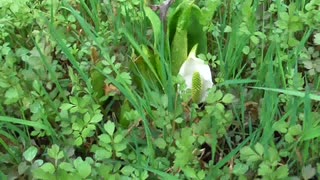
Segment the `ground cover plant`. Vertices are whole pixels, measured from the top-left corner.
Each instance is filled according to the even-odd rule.
[[[0,179],[224,179],[316,179],[320,174],[320,113],[319,109],[320,69],[320,0],[193,0],[166,0],[106,0],[100,1],[78,0],[45,0],[41,1],[25,0],[0,0],[0,121]]]

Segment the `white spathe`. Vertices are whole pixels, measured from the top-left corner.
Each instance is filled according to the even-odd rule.
[[[200,102],[204,102],[206,99],[208,95],[208,91],[213,85],[212,78],[212,74],[209,65],[205,63],[202,59],[196,57],[196,53],[197,45],[195,45],[190,52],[188,57],[187,59],[182,65],[179,71],[179,75],[181,75],[184,79],[188,90],[192,88],[192,81],[193,75],[195,72],[199,72],[201,79],[201,95]]]

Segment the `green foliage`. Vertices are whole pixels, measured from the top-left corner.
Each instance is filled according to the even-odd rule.
[[[174,11],[169,14],[168,23],[168,38],[171,45],[171,54],[172,68],[172,72],[175,76],[178,72],[178,70],[186,59],[189,52],[196,44],[198,45],[197,52],[207,54],[207,40],[206,33],[204,30],[204,26],[208,24],[220,2],[221,1],[208,1],[201,10],[194,2],[184,1],[178,5]]]
[[[234,0],[229,1],[209,0],[198,0],[194,1],[176,0],[169,8],[166,22],[162,22],[156,7],[165,1],[119,0],[92,1],[76,0],[46,0],[42,1],[20,0],[0,0],[0,103],[0,179],[161,179],[312,179],[320,175],[319,153],[320,121],[319,105],[320,73],[319,47],[320,39],[319,0],[295,1],[282,1]],[[198,43],[197,56],[205,61],[211,68],[215,85],[209,90],[206,102],[199,104],[199,90],[201,86],[198,72],[193,75],[193,88],[185,93],[178,92],[177,87],[183,88],[187,84],[177,74],[182,63],[186,60],[190,50]]]

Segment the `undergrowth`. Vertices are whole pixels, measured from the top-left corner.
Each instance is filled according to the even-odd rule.
[[[193,1],[177,0],[168,6],[168,12],[163,15],[163,1],[121,0],[90,1],[84,0],[45,0],[41,1],[23,0],[0,0],[0,96],[0,179],[289,179],[312,179],[320,175],[320,143],[319,82],[320,64],[320,0],[293,1],[289,0],[197,0]],[[205,102],[199,103],[193,101],[194,90],[181,93],[186,84],[178,72],[193,44],[198,44],[197,57],[203,60],[210,66],[214,85],[209,91]],[[190,6],[191,16],[187,13]]]

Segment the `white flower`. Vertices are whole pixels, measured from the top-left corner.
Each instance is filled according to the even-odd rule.
[[[320,33],[316,33],[314,36],[314,41],[315,45],[320,45]]]
[[[205,101],[208,95],[208,90],[213,86],[212,77],[211,71],[209,65],[205,64],[205,62],[201,59],[196,57],[196,53],[197,45],[195,45],[190,52],[188,57],[187,59],[182,65],[179,71],[179,75],[180,75],[184,78],[187,88],[188,89],[192,89],[192,93],[193,99],[196,103],[203,102]],[[202,80],[199,82],[195,82],[195,80],[199,80],[198,79]],[[199,77],[200,74],[200,79]]]

